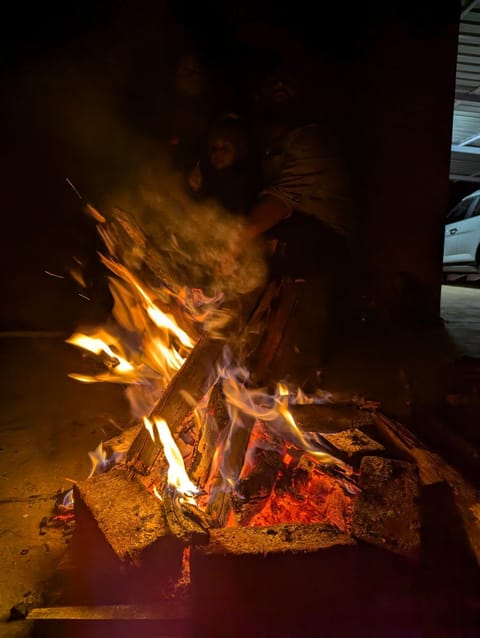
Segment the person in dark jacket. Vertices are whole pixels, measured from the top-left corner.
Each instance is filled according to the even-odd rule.
[[[341,324],[344,309],[345,277],[350,260],[354,228],[347,173],[342,154],[331,126],[326,122],[311,120],[302,110],[302,104],[305,99],[288,68],[280,65],[263,82],[257,95],[256,136],[263,143],[261,148],[264,183],[257,200],[245,218],[245,238],[265,237],[275,247],[270,262],[271,276],[296,282],[299,288],[297,308],[291,319],[284,342],[290,351],[279,358],[279,370],[302,383],[311,380],[324,365],[331,350],[334,328]],[[284,364],[291,369],[281,370]]]

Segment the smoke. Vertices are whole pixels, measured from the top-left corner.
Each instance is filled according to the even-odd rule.
[[[143,170],[135,187],[112,196],[110,209],[120,208],[132,215],[161,262],[159,266],[179,287],[200,288],[209,296],[223,294],[227,297],[249,293],[263,285],[266,275],[266,265],[261,245],[254,241],[246,242],[243,237],[243,219],[229,213],[213,200],[197,201],[188,194],[182,174],[170,171],[167,161],[163,158],[150,164]]]

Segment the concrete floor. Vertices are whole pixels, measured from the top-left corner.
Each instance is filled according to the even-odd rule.
[[[442,286],[441,307],[441,315],[445,323],[445,328],[458,349],[459,354],[470,357],[480,357],[480,290],[478,285],[470,287],[455,285],[446,285]]]
[[[0,637],[19,638],[31,635],[28,622],[6,623],[11,606],[40,592],[64,554],[68,543],[61,529],[47,528],[46,534],[40,535],[40,522],[51,515],[57,494],[69,488],[72,480],[83,480],[89,473],[88,452],[128,423],[128,410],[120,385],[83,385],[68,378],[66,374],[79,369],[80,356],[77,350],[63,343],[63,332],[38,336],[26,332],[14,338],[5,334],[1,341],[2,373],[0,468],[0,530],[2,565],[0,572]],[[412,393],[426,403],[438,401],[448,389],[453,362],[460,356],[480,357],[480,288],[443,286],[441,313],[445,326],[413,332],[407,330],[395,335],[370,334],[358,340],[355,349],[348,345],[335,357],[326,373],[326,388],[360,394],[381,401],[383,411],[398,418],[408,415]]]

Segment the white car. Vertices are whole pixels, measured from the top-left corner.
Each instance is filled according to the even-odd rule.
[[[480,273],[480,189],[463,198],[448,214],[445,223],[445,231],[443,261],[443,272],[448,273]]]

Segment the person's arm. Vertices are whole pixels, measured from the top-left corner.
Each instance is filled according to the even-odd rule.
[[[247,215],[245,227],[245,235],[247,239],[256,237],[273,227],[282,220],[290,216],[293,209],[285,202],[280,198],[270,195],[266,195],[261,197]]]

